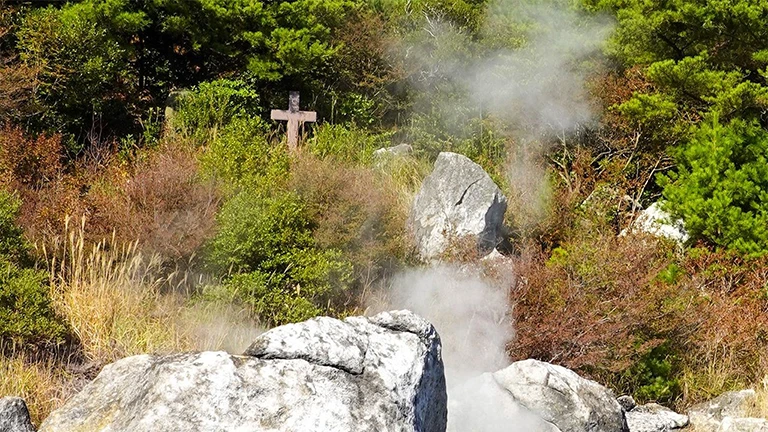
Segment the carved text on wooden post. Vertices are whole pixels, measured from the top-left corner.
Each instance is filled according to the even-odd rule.
[[[287,131],[289,150],[296,150],[298,143],[298,136],[299,126],[306,122],[316,122],[316,112],[312,111],[300,111],[299,106],[300,99],[299,92],[293,91],[289,94],[289,110],[271,110],[271,118],[274,120],[287,121]]]

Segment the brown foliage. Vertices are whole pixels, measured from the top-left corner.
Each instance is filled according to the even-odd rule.
[[[60,135],[46,135],[42,134],[33,139],[27,138],[20,128],[7,125],[0,130],[0,171],[6,184],[16,188],[22,187],[38,189],[49,183],[58,179],[62,173],[63,167],[62,163],[63,149]]]
[[[758,382],[768,371],[768,263],[766,259],[748,261],[698,248],[691,250],[684,259],[673,254],[673,245],[643,236],[618,237],[611,235],[572,237],[570,241],[548,253],[535,246],[527,246],[515,261],[516,282],[511,291],[517,339],[507,347],[513,359],[536,358],[564,365],[609,385],[621,392],[632,392],[636,383],[622,373],[635,365],[654,348],[663,344],[668,347],[674,376],[680,382],[683,394],[678,406],[691,405],[730,389]]]
[[[316,224],[313,231],[319,247],[341,249],[355,266],[358,280],[368,281],[378,278],[381,271],[385,271],[399,258],[404,256],[406,248],[406,239],[402,228],[406,217],[397,202],[396,192],[388,180],[369,168],[349,166],[327,160],[317,159],[308,155],[300,155],[292,165],[290,186],[310,205],[311,218]]]
[[[4,63],[0,59],[0,118],[6,118],[21,119],[34,113],[37,111],[34,95],[38,85],[38,70],[27,65],[12,63]]]
[[[646,333],[649,341],[659,337],[672,336],[670,332],[683,329],[669,329],[663,322],[677,310],[666,311],[661,306],[668,293],[668,287],[652,281],[656,274],[668,264],[669,260],[654,242],[630,241],[612,236],[605,236],[589,242],[569,245],[556,249],[551,258],[532,247],[526,249],[514,265],[518,280],[511,294],[518,337],[510,347],[510,354],[517,359],[532,357],[555,362],[580,371],[601,370],[615,372],[626,368],[636,355],[642,355],[633,347],[637,337]]]
[[[17,192],[22,200],[20,223],[31,238],[39,240],[60,235],[65,217],[69,216],[77,220],[85,216],[89,228],[87,235],[89,241],[96,242],[115,234],[118,240],[125,242],[139,241],[142,248],[174,260],[190,257],[212,232],[219,203],[218,189],[215,184],[199,179],[196,153],[182,146],[167,143],[156,150],[147,152],[136,162],[129,162],[116,157],[114,145],[101,146],[99,152],[89,152],[68,166],[62,163],[63,152],[60,137],[43,135],[33,139],[27,138],[20,129],[6,125],[0,134],[0,173],[4,187]]]
[[[170,144],[166,144],[128,170],[112,168],[102,180],[93,185],[88,194],[92,231],[91,235],[108,236],[113,229],[119,239],[125,241],[138,241],[143,249],[160,254],[169,259],[177,260],[190,257],[212,233],[215,225],[215,216],[220,200],[217,185],[199,178],[196,154],[192,150]]]
[[[36,238],[45,233],[59,232],[61,223],[67,214],[79,213],[79,193],[77,181],[71,176],[66,175],[63,160],[63,146],[59,135],[40,135],[35,138],[28,137],[20,128],[6,125],[0,131],[0,182],[5,189],[16,192],[22,200],[22,206],[19,221],[30,236]]]

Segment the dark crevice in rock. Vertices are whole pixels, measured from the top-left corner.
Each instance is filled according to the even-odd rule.
[[[430,332],[426,334],[409,328],[405,325],[399,325],[395,323],[391,323],[371,322],[373,324],[384,329],[395,332],[402,333],[407,333],[412,334],[416,336],[427,346],[431,343],[430,340],[434,335],[434,329],[430,329]]]
[[[458,206],[462,204],[470,188],[483,179],[481,178],[474,181],[467,186],[463,192],[460,198],[454,205],[454,206]]]
[[[251,357],[257,358],[263,360],[303,360],[314,365],[332,368],[348,374],[357,376],[363,374],[364,368],[358,371],[347,368],[341,365],[332,363],[319,361],[318,359],[308,355],[284,356],[280,356],[268,354],[262,354],[258,355],[251,355]]]

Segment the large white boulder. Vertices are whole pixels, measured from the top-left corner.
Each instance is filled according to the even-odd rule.
[[[583,378],[567,368],[535,360],[525,360],[514,363],[506,368],[491,374],[484,374],[452,392],[449,404],[449,430],[457,432],[469,430],[488,432],[627,432],[627,427],[622,408],[610,390],[595,382]]]
[[[431,260],[438,257],[445,251],[452,241],[468,236],[476,237],[478,249],[483,256],[489,254],[498,243],[502,234],[503,220],[508,201],[499,188],[481,167],[466,157],[455,153],[444,152],[439,154],[432,173],[425,179],[420,190],[414,200],[409,221],[420,255],[424,260]]]
[[[408,311],[384,312],[371,318],[353,317],[342,321],[325,317],[273,329],[260,336],[243,356],[233,356],[220,351],[161,356],[144,355],[127,358],[107,366],[85,389],[47,419],[40,428],[42,432],[106,431],[115,432],[292,431],[404,431],[443,432],[446,426],[446,393],[440,339],[432,325]]]
[[[23,399],[16,397],[3,397],[0,401],[0,431],[5,432],[34,432],[35,430],[31,422],[29,412]]]

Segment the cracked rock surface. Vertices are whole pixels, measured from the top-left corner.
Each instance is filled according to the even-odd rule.
[[[711,400],[695,406],[688,411],[690,422],[696,432],[768,432],[768,421],[764,418],[754,418],[750,416],[757,403],[757,396],[755,391],[751,389],[727,392]]]
[[[452,398],[449,404],[449,421],[448,430],[457,432],[472,430],[481,430],[525,432],[628,432],[622,408],[611,391],[596,382],[582,378],[574,372],[563,367],[535,360],[525,360],[514,363],[508,367],[494,373],[487,373],[465,384],[456,391],[452,391]]]
[[[272,329],[256,339],[243,356],[235,356],[222,352],[208,352],[161,356],[142,355],[126,358],[105,367],[96,379],[64,406],[53,413],[41,426],[41,432],[108,431],[112,432],[171,431],[416,431],[433,432],[444,431],[446,426],[446,394],[440,340],[431,324],[408,311],[392,311],[370,317],[352,317],[342,321],[325,317]]]
[[[502,234],[503,217],[507,207],[507,200],[499,188],[481,167],[463,155],[443,151],[438,157],[432,172],[424,181],[420,190],[414,200],[409,221],[420,256],[426,260],[435,259],[446,250],[452,240],[457,240],[466,236],[476,236],[479,251],[484,255],[490,253],[496,246]]]

